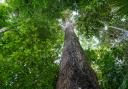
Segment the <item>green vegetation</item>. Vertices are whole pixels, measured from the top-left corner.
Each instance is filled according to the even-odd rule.
[[[6,2],[0,4],[0,89],[55,89],[56,82],[58,74],[58,64],[55,63],[56,60],[60,58],[61,51],[63,43],[64,36],[62,35],[64,34],[59,25],[58,19],[63,18],[63,11],[68,9],[72,12],[78,12],[78,16],[75,16],[75,20],[77,25],[76,32],[84,49],[88,59],[96,72],[99,80],[100,85],[102,89],[128,89],[128,29],[128,0],[5,0]]]

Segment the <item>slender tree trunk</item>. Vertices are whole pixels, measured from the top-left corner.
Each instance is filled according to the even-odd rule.
[[[100,89],[99,87],[95,73],[88,63],[86,58],[84,54],[84,52],[79,42],[77,37],[74,32],[73,25],[70,23],[68,23],[65,29],[65,35],[64,46],[61,60],[60,67],[59,77],[57,82],[56,89]]]

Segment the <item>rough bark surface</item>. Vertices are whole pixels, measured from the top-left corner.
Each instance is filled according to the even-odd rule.
[[[56,89],[100,89],[97,81],[96,75],[92,68],[90,67],[89,63],[88,63],[83,50],[81,46],[75,33],[74,32],[73,25],[70,23],[68,23],[66,28],[65,29],[65,35],[64,46],[61,60],[60,67],[59,77],[57,82]]]

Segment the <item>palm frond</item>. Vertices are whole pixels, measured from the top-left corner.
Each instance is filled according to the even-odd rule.
[[[108,0],[108,2],[109,2],[111,6],[115,7],[119,7],[118,12],[119,14],[123,14],[128,15],[128,0]]]

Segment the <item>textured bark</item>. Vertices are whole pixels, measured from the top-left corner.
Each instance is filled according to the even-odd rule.
[[[65,35],[64,46],[61,60],[60,67],[59,77],[57,82],[56,89],[100,89],[99,87],[95,73],[88,63],[83,51],[82,47],[81,47],[77,37],[74,32],[73,27],[73,26],[70,22],[67,27],[65,29]]]

